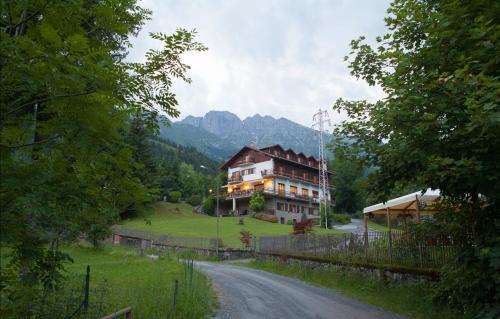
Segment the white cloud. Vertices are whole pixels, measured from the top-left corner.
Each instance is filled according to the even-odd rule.
[[[383,18],[388,5],[388,0],[349,1],[345,0],[331,1],[263,1],[210,1],[206,0],[192,1],[177,0],[161,1],[143,1],[142,5],[153,10],[154,14],[134,43],[130,59],[141,60],[148,49],[158,47],[159,43],[148,38],[147,33],[153,31],[170,33],[179,27],[198,30],[198,40],[209,48],[208,52],[186,54],[185,60],[192,68],[189,73],[194,82],[190,84],[177,82],[173,90],[178,96],[181,118],[190,115],[202,115],[210,110],[228,110],[243,118],[259,113],[276,117],[285,117],[308,126],[312,123],[312,114],[320,107],[329,109],[337,98],[376,100],[384,96],[381,91],[351,77],[343,58],[349,51],[349,42],[361,35],[372,38],[385,32]],[[331,114],[335,123],[343,119],[345,115]]]

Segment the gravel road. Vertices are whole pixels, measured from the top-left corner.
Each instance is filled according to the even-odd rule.
[[[197,267],[203,271],[212,279],[220,301],[220,308],[216,318],[224,319],[269,318],[305,319],[310,318],[348,319],[403,318],[402,316],[383,311],[377,308],[332,292],[326,289],[318,288],[295,279],[277,275],[258,270],[237,267],[230,265],[205,262],[196,262]]]

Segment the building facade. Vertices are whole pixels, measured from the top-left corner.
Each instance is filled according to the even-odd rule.
[[[304,215],[308,218],[315,220],[318,224],[320,219],[319,208],[320,190],[318,185],[319,171],[319,163],[313,156],[307,157],[302,153],[295,153],[292,149],[285,150],[279,145],[260,148],[256,148],[250,145],[244,147],[222,165],[221,169],[227,171],[228,183],[222,187],[225,189],[222,197],[221,214],[246,215],[249,211],[249,199],[255,191],[262,191],[265,199],[265,207],[264,212],[275,215],[280,223],[293,223],[302,219]],[[326,200],[331,202],[330,191],[326,191]]]

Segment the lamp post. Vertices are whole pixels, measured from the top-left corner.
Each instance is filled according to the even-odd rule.
[[[217,175],[216,176],[216,251],[217,259],[219,256],[219,252],[220,232],[220,227],[219,200],[219,179]],[[200,165],[200,169],[201,168],[208,170],[208,168],[203,165]],[[209,192],[211,193],[211,189]]]

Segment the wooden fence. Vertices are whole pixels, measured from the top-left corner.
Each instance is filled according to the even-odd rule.
[[[137,246],[137,248],[141,248],[141,242],[143,240],[150,241],[152,246],[153,245],[174,247],[187,248],[210,249],[216,249],[217,245],[217,238],[195,237],[188,237],[165,235],[157,234],[142,230],[133,229],[115,225],[112,229],[114,237],[119,236],[130,241],[129,246]],[[223,247],[222,240],[219,239],[219,248]],[[135,241],[129,239],[136,239],[141,240],[141,241]],[[116,241],[116,238],[112,239]]]
[[[373,264],[416,267],[423,269],[433,269],[440,268],[452,259],[456,253],[458,247],[449,236],[433,236],[417,233],[394,231],[392,233],[370,232],[366,234],[328,234],[320,235],[310,234],[262,237],[259,238],[258,251],[262,253],[277,254],[306,257],[316,257],[336,261],[351,263]]]

